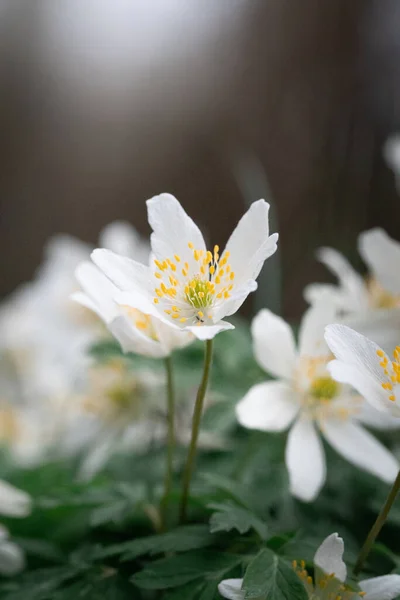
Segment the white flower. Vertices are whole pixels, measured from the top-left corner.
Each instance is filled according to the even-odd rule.
[[[76,271],[76,276],[83,290],[72,295],[73,299],[95,312],[104,322],[110,331],[119,342],[124,352],[133,352],[146,356],[157,358],[169,356],[174,349],[183,347],[192,342],[194,338],[190,332],[184,332],[174,328],[153,316],[145,314],[134,308],[117,304],[114,299],[118,292],[118,288],[92,263],[86,262],[80,265]]]
[[[255,356],[261,367],[280,379],[255,385],[237,405],[236,412],[238,420],[244,427],[268,431],[282,431],[291,426],[286,447],[286,463],[289,473],[291,493],[304,501],[311,501],[317,496],[325,481],[326,467],[323,448],[317,429],[321,432],[329,444],[346,459],[358,467],[370,472],[385,481],[392,482],[397,474],[398,464],[390,452],[359,424],[363,420],[362,399],[353,395],[349,387],[340,385],[330,377],[326,365],[332,359],[323,337],[325,324],[332,322],[335,312],[334,306],[325,302],[309,309],[303,318],[300,329],[298,350],[296,348],[292,330],[284,320],[267,310],[261,310],[252,323],[252,331]]]
[[[203,237],[199,229],[174,197],[168,194],[162,194],[147,202],[149,222],[152,228],[151,245],[154,258],[150,267],[146,267],[136,262],[102,249],[93,252],[92,259],[121,291],[114,297],[118,304],[132,307],[157,318],[175,328],[191,332],[198,338],[203,340],[212,338],[221,331],[234,327],[222,318],[236,313],[250,292],[257,288],[256,280],[265,260],[275,252],[278,234],[269,235],[268,216],[269,205],[263,200],[254,203],[240,221],[221,255],[217,244],[212,251],[207,250]]]
[[[320,248],[317,253],[318,258],[338,279],[338,285],[324,284],[312,284],[306,287],[304,294],[307,301],[312,304],[321,299],[321,295],[329,293],[331,299],[337,307],[337,317],[334,321],[346,324],[374,341],[385,348],[393,348],[397,341],[397,333],[400,329],[400,277],[397,265],[400,258],[400,243],[389,237],[385,231],[379,228],[375,228],[360,234],[358,241],[359,252],[368,268],[368,276],[364,278],[356,272],[345,257],[332,248]]]
[[[31,499],[29,495],[4,481],[0,480],[0,514],[11,517],[25,517],[29,515],[31,511]],[[14,543],[8,539],[8,530],[0,524],[0,574],[6,576],[11,576],[17,573],[23,569],[25,564],[24,555],[21,549]]]
[[[331,325],[326,327],[325,338],[328,345],[337,359],[331,362],[328,367],[335,380],[350,384],[369,402],[377,409],[390,414],[396,417],[400,417],[400,347],[396,346],[393,352],[393,360],[374,342],[348,327],[343,325]]]
[[[23,551],[17,544],[9,540],[9,535],[7,530],[4,526],[0,525],[0,574],[4,576],[12,576],[23,570],[25,566],[25,559]]]
[[[83,261],[89,259],[92,247],[70,236],[64,235],[57,235],[50,240],[46,247],[44,260],[33,281],[25,284],[19,288],[5,301],[0,310],[0,351],[10,356],[21,382],[23,395],[29,400],[32,396],[55,396],[71,390],[86,368],[85,355],[87,346],[96,339],[101,331],[101,322],[85,309],[70,300],[70,296],[77,287],[74,273],[77,266]],[[133,227],[126,223],[116,222],[107,226],[100,235],[100,242],[113,250],[131,252],[133,256],[148,260],[149,246],[142,241]]]
[[[31,511],[31,499],[29,495],[4,481],[0,480],[0,514],[11,517],[27,517]],[[13,542],[8,539],[8,530],[0,524],[0,574],[6,576],[11,576],[21,571],[24,567],[25,563],[23,551]]]
[[[293,568],[303,583],[310,599],[317,600],[339,599],[346,600],[394,600],[400,593],[400,575],[395,574],[366,579],[359,582],[359,591],[346,584],[347,570],[346,565],[343,560],[344,544],[339,535],[335,533],[328,536],[318,548],[314,557],[314,579],[310,576],[305,568],[305,561],[293,561]],[[242,588],[244,579],[230,579],[222,581],[217,587],[221,596],[229,600],[244,600],[245,594]]]
[[[332,248],[320,248],[316,254],[319,259],[338,279],[338,285],[320,284],[311,284],[305,288],[305,298],[312,304],[319,299],[320,294],[328,291],[337,305],[338,309],[344,313],[356,313],[379,309],[400,308],[400,274],[397,267],[400,259],[400,243],[394,240],[381,228],[374,228],[360,234],[358,240],[359,253],[368,267],[369,275],[367,280],[357,273],[344,256]]]

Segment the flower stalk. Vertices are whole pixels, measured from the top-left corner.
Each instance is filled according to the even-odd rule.
[[[354,574],[356,575],[360,572],[367,557],[388,516],[388,515],[400,489],[400,470],[388,495],[386,500],[371,529],[361,549],[354,568]]]
[[[175,444],[175,397],[172,360],[171,355],[165,358],[166,381],[167,391],[167,453],[166,468],[163,497],[162,497],[160,510],[161,512],[161,529],[165,531],[167,524],[167,518],[168,500],[172,489],[173,471],[173,460]]]
[[[183,476],[183,481],[182,494],[180,506],[180,523],[184,523],[186,519],[187,507],[191,481],[197,450],[197,445],[201,420],[203,411],[204,401],[209,379],[212,361],[213,342],[212,339],[205,341],[205,351],[203,375],[198,391],[195,404],[192,423],[192,434]]]

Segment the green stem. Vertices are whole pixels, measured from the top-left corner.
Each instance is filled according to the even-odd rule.
[[[393,504],[400,489],[400,470],[397,476],[382,508],[367,537],[360,552],[354,568],[354,575],[358,574],[361,570],[365,560],[367,557],[372,547],[385,522]]]
[[[175,434],[174,430],[175,418],[175,399],[173,375],[172,358],[169,356],[165,358],[165,363],[167,383],[167,423],[168,427],[167,434],[167,455],[166,470],[163,496],[161,502],[161,529],[166,530],[168,499],[171,492],[173,476],[173,460],[175,441]]]
[[[205,346],[205,351],[203,375],[197,394],[194,410],[192,424],[192,433],[187,458],[183,475],[183,481],[182,494],[180,506],[180,523],[184,523],[186,519],[188,497],[189,497],[190,486],[195,459],[197,450],[197,444],[205,396],[209,379],[212,360],[213,340],[207,340]]]

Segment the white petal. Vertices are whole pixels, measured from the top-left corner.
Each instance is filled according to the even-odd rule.
[[[341,323],[353,329],[378,344],[386,352],[391,353],[394,347],[398,344],[400,327],[400,311],[397,307],[392,309],[379,309],[369,310],[365,312],[352,315],[341,320]]]
[[[211,325],[193,326],[185,327],[184,331],[190,332],[198,339],[203,341],[212,339],[219,333],[223,331],[236,328],[228,322],[224,321],[219,321],[218,324]]]
[[[100,313],[99,308],[91,298],[86,294],[82,292],[75,292],[69,296],[71,300],[90,310],[99,316],[103,321],[104,319]]]
[[[258,288],[257,283],[253,280],[249,280],[244,284],[243,284],[237,292],[233,292],[231,298],[222,300],[219,305],[217,305],[213,312],[213,320],[217,322],[222,319],[235,313],[239,309],[246,299],[249,294],[253,292]]]
[[[374,228],[359,235],[359,251],[362,257],[368,266],[372,274],[385,289],[394,294],[400,293],[400,272],[398,266],[400,263],[400,243],[394,240],[381,228]]]
[[[400,416],[396,403],[389,401],[387,395],[381,386],[366,372],[354,366],[338,360],[334,360],[328,363],[327,368],[333,379],[341,383],[349,384],[375,408],[389,415],[396,416]]]
[[[230,252],[229,262],[235,275],[235,287],[237,290],[250,279],[255,280],[258,276],[265,261],[269,257],[276,251],[277,247],[278,234],[269,235],[269,222],[268,218],[269,208],[269,204],[263,200],[259,200],[251,205],[248,211],[243,215],[228,241],[225,250]]]
[[[286,463],[289,472],[290,488],[292,494],[296,497],[306,502],[314,500],[325,483],[326,473],[326,468],[324,452],[322,443],[312,421],[306,418],[300,417],[289,432],[285,455]]]
[[[283,431],[288,427],[298,413],[299,405],[297,396],[293,389],[286,382],[272,381],[258,384],[252,387],[243,398],[236,406],[236,415],[239,423],[244,427],[251,429],[256,429],[266,431]]]
[[[101,317],[106,324],[118,315],[118,309],[113,297],[118,289],[96,266],[89,262],[83,262],[77,268],[75,272],[75,276],[84,292],[89,299],[84,305],[90,308],[90,303],[94,304],[96,308],[95,312]],[[79,296],[75,295],[74,297],[79,301]]]
[[[327,575],[334,573],[336,578],[343,583],[346,579],[347,573],[346,565],[342,559],[344,550],[344,544],[343,539],[339,537],[337,533],[333,533],[325,539],[317,550],[314,559],[314,563]]]
[[[325,247],[318,249],[317,257],[329,270],[337,276],[340,286],[342,306],[343,310],[353,311],[362,309],[367,307],[368,299],[366,287],[363,277],[358,273],[354,269],[345,257],[340,253],[332,248]]]
[[[294,336],[291,328],[284,320],[267,309],[262,309],[252,321],[251,329],[253,341],[253,349],[255,357],[259,365],[266,371],[275,376],[289,379],[292,377],[296,359],[296,350]]]
[[[224,580],[218,584],[218,590],[220,595],[224,598],[231,600],[244,600],[245,596],[245,592],[241,590],[242,585],[243,583],[243,579],[228,579]]]
[[[379,363],[382,359],[377,354],[381,349],[377,344],[346,326],[337,324],[326,327],[325,338],[328,345],[339,361],[334,361],[328,365],[328,369],[336,380],[350,384],[376,408],[391,413],[395,416],[400,416],[400,401],[393,402],[389,400],[389,393],[382,388],[382,383],[391,382],[389,376],[385,375]],[[388,361],[390,359],[385,355]]]
[[[322,297],[326,296],[328,293],[338,310],[348,310],[347,305],[347,297],[344,291],[340,287],[330,284],[326,284],[312,283],[314,284],[309,284],[304,288],[303,295],[305,300],[312,305],[320,301]]]
[[[164,261],[167,258],[173,260],[175,254],[179,256],[182,262],[188,261],[190,268],[190,272],[195,266],[198,271],[198,266],[193,259],[193,251],[189,249],[188,243],[192,243],[196,250],[205,250],[205,243],[200,230],[194,222],[187,214],[181,205],[175,197],[169,194],[164,193],[154,197],[147,201],[148,217],[148,221],[153,230],[151,237],[151,243],[152,251],[158,260]]]
[[[379,431],[385,431],[399,429],[400,427],[400,418],[397,418],[390,414],[376,409],[368,402],[364,401],[360,409],[356,416],[356,419],[365,425]]]
[[[23,491],[18,489],[6,482],[0,480],[0,514],[13,517],[24,517],[30,514],[32,502],[30,496]]]
[[[362,591],[367,592],[363,600],[394,600],[400,593],[400,575],[392,574],[364,580],[359,584]]]
[[[150,245],[142,239],[140,235],[130,223],[122,221],[114,221],[106,226],[102,231],[99,237],[100,246],[110,250],[120,255],[131,258],[138,262],[145,264],[149,264],[150,249]]]
[[[166,355],[169,355],[173,350],[185,347],[194,341],[196,339],[191,332],[181,330],[171,326],[153,317],[152,323],[159,341],[159,345],[164,349]]]
[[[159,358],[167,356],[169,353],[159,342],[144,334],[123,316],[120,316],[112,321],[108,327],[113,336],[118,340],[124,352],[133,352],[140,355],[155,358]]]
[[[321,429],[323,434],[326,439],[335,450],[351,463],[360,468],[373,474],[387,483],[393,482],[399,470],[399,465],[397,461],[387,448],[380,443],[373,435],[354,422],[337,420],[328,420],[323,422]]]
[[[325,356],[329,356],[330,353],[324,338],[324,330],[326,325],[335,322],[336,312],[336,305],[324,295],[319,302],[309,308],[304,315],[300,324],[299,339],[299,352],[300,356],[308,356],[312,357]]]
[[[120,307],[128,306],[129,307],[134,308],[147,315],[150,315],[170,324],[171,327],[175,327],[174,323],[170,322],[157,307],[149,295],[138,287],[137,289],[127,292],[122,291],[115,294],[114,299]],[[176,328],[180,329],[177,325]]]
[[[10,541],[0,542],[0,574],[4,576],[12,576],[18,573],[24,569],[25,565],[25,561],[24,554],[21,548],[16,544]]]
[[[93,261],[99,268],[120,290],[125,291],[135,290],[137,288],[144,291],[149,292],[151,288],[151,273],[150,268],[131,259],[118,255],[111,251],[103,249],[97,249],[92,252],[91,257]]]

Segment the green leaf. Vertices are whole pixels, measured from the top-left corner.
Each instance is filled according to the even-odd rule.
[[[143,570],[133,576],[131,581],[140,588],[147,589],[165,589],[183,585],[190,582],[199,579],[214,579],[219,582],[226,573],[242,562],[242,556],[212,551],[201,551],[197,552],[189,552],[185,554],[161,559],[148,564]]]
[[[54,598],[56,591],[60,589],[62,585],[78,576],[81,570],[68,566],[63,567],[40,569],[23,574],[10,592],[5,595],[1,595],[2,600],[20,600],[24,599],[35,600],[49,600]]]
[[[213,513],[210,520],[210,529],[211,533],[222,531],[228,531],[235,529],[242,534],[253,528],[264,541],[268,536],[268,526],[251,511],[236,505],[232,502],[225,503],[214,503],[207,506],[218,511]]]
[[[212,545],[218,537],[211,534],[207,525],[186,525],[164,534],[149,536],[114,545],[100,549],[96,555],[96,558],[103,558],[123,554],[122,559],[124,561],[133,559],[146,554],[154,555],[162,553],[175,552],[184,552]]]
[[[251,510],[253,509],[253,502],[248,488],[235,481],[216,473],[205,473],[201,475],[208,485],[209,485],[224,493],[224,495]]]
[[[247,568],[244,579],[242,588],[245,592],[245,596],[246,600],[254,599],[261,600],[308,600],[308,595],[301,581],[292,568],[279,557],[268,549],[263,549],[252,561]]]

